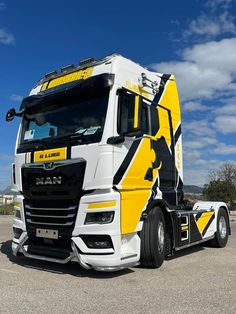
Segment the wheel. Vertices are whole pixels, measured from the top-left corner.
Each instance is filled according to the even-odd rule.
[[[220,208],[218,213],[217,222],[217,230],[215,236],[215,237],[212,241],[211,239],[211,244],[215,247],[217,247],[221,248],[225,247],[228,241],[229,231],[229,222],[227,214],[225,210],[226,209]]]
[[[153,268],[157,268],[161,266],[163,262],[165,257],[166,237],[166,230],[165,221],[163,213],[159,207],[156,207],[151,210],[143,224],[143,228],[140,235],[141,237],[141,254],[140,261],[142,266]]]

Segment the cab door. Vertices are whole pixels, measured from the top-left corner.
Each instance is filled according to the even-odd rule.
[[[156,179],[157,169],[153,167],[156,160],[156,155],[152,143],[152,137],[150,133],[150,109],[151,103],[145,101],[138,95],[123,89],[119,92],[118,111],[118,119],[117,130],[118,134],[124,138],[124,141],[118,145],[115,145],[114,164],[118,167],[114,177],[114,184],[120,192],[121,196],[121,233],[124,234],[135,232],[142,212],[146,207],[152,195],[152,186]]]

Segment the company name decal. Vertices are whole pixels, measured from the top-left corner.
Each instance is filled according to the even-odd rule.
[[[62,160],[66,159],[66,148],[57,148],[59,149],[55,149],[40,151],[38,151],[34,153],[34,162],[43,162],[47,161]]]

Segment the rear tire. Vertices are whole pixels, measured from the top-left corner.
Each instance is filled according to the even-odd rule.
[[[229,231],[229,223],[228,216],[225,209],[221,207],[219,210],[217,218],[217,230],[215,236],[215,238],[209,243],[215,247],[221,248],[225,247],[228,241]]]
[[[165,221],[163,213],[159,207],[156,207],[151,210],[143,224],[143,228],[141,232],[141,255],[140,259],[141,265],[145,267],[156,268],[160,267],[164,261],[165,257],[166,247],[166,230]]]

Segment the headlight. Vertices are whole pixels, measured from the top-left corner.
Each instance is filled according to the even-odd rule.
[[[111,211],[107,212],[101,212],[91,213],[87,213],[85,221],[85,224],[107,224],[112,222],[114,217],[114,211]]]

